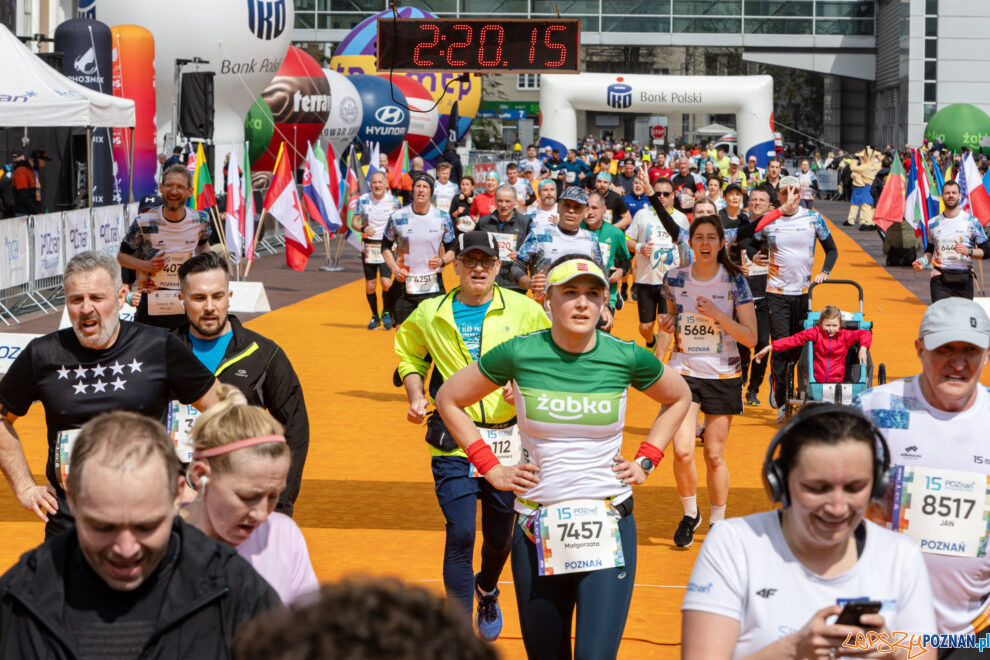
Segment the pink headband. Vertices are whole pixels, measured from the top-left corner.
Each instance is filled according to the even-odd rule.
[[[235,442],[204,450],[195,452],[192,457],[193,460],[215,457],[242,449],[262,444],[271,443],[286,443],[286,438],[282,435],[277,435],[273,434],[243,439]]]

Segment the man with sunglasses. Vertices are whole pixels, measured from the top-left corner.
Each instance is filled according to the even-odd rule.
[[[502,624],[497,582],[510,550],[515,493],[498,490],[477,474],[435,411],[427,415],[427,406],[447,377],[512,337],[550,327],[548,316],[538,304],[522,294],[510,291],[494,284],[501,267],[498,244],[492,233],[474,230],[457,236],[454,265],[460,285],[445,295],[420,304],[396,333],[395,350],[399,358],[398,370],[409,401],[408,421],[419,426],[427,420],[426,440],[429,445],[437,498],[447,524],[442,577],[448,597],[460,605],[468,617],[477,594],[476,622],[480,636],[490,642],[498,637]],[[468,409],[470,416],[502,462],[512,464],[520,462],[521,443],[517,432],[514,407],[498,390]],[[472,564],[478,501],[481,500],[483,540],[480,571],[474,575]],[[427,394],[423,388],[432,358],[434,367]]]

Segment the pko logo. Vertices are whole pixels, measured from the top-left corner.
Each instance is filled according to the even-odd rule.
[[[405,116],[403,110],[398,106],[384,106],[375,111],[375,119],[383,125],[394,126],[403,122]]]
[[[286,20],[286,13],[285,0],[248,0],[249,28],[259,39],[271,40],[280,36],[285,28]]]
[[[632,102],[632,86],[624,83],[615,83],[607,86],[607,105],[613,108],[619,109],[631,107]]]

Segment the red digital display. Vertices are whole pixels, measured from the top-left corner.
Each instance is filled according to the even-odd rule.
[[[377,67],[379,71],[411,72],[428,70],[435,71],[525,73],[580,73],[580,19],[543,20],[539,19],[440,19],[380,18],[378,22]]]

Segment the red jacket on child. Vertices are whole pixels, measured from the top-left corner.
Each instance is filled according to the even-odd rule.
[[[872,339],[872,333],[867,330],[851,330],[840,328],[834,337],[830,337],[824,329],[817,325],[785,338],[772,341],[771,350],[775,352],[796,348],[809,341],[813,343],[813,364],[815,381],[819,383],[842,383],[845,378],[845,362],[849,348],[856,343],[869,349]]]

